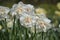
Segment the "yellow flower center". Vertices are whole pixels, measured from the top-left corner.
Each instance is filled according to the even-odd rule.
[[[42,21],[38,21],[38,22],[41,28],[42,26],[44,29],[45,23]]]
[[[20,13],[21,15],[22,9],[21,7],[18,7],[17,10],[16,10],[19,15]]]
[[[32,21],[31,18],[27,17],[25,18],[25,22],[30,23]]]

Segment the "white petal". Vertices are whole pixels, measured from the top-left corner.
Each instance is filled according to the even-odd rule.
[[[52,21],[46,18],[44,19],[43,19],[46,23],[50,23]]]

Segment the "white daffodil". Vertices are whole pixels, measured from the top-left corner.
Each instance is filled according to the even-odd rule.
[[[25,13],[33,15],[34,13],[34,9],[33,5],[27,4],[22,3],[24,2],[19,2],[18,4],[14,4],[11,9],[11,15],[14,16],[15,15],[20,16]]]
[[[13,21],[12,20],[8,22],[7,21],[7,26],[8,28],[12,28],[13,26]]]
[[[59,26],[60,28],[60,23]]]
[[[0,6],[0,20],[6,18],[8,18],[8,13],[10,10],[8,7]]]
[[[21,25],[23,25],[27,27],[32,27],[34,25],[35,21],[35,20],[34,16],[29,15],[27,14],[23,14],[20,18]]]
[[[58,3],[57,4],[57,8],[60,9],[60,2]]]
[[[39,15],[43,13],[44,14],[46,14],[47,13],[45,9],[41,8],[37,8],[35,9],[36,15]]]
[[[2,27],[0,24],[0,29],[1,31]]]
[[[34,15],[34,6],[30,4],[28,4],[23,7],[25,12],[30,15]]]
[[[46,23],[50,23],[51,21],[47,18],[45,14],[46,14],[46,11],[44,9],[40,8],[38,9],[37,7],[36,12],[36,13],[39,18],[40,19],[46,22]]]
[[[38,20],[36,20],[36,26],[37,32],[44,31],[45,32],[49,29],[51,28],[51,24],[44,21],[45,20],[40,19]],[[48,20],[48,22],[49,22],[49,21]]]
[[[7,14],[8,14],[8,13],[10,10],[8,7],[0,6],[0,15]]]
[[[55,14],[58,16],[60,16],[60,11],[55,11]]]
[[[46,10],[45,10],[42,8],[39,8],[35,9],[36,14],[35,12],[35,14],[41,19],[48,20],[46,17],[46,12],[47,14]]]
[[[40,17],[37,19],[40,19],[46,22],[46,23],[50,23],[51,21],[51,20],[47,18],[45,14],[41,13],[43,14],[39,14],[41,15],[37,17]]]
[[[22,5],[14,4],[12,8],[11,9],[11,14],[12,16],[17,15],[21,16],[20,15],[25,12],[24,11],[24,10]]]

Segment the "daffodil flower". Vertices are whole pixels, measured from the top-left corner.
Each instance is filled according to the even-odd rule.
[[[40,30],[46,32],[47,30],[47,29],[51,28],[51,24],[46,22],[42,20],[38,20],[36,24],[37,29],[42,29]]]
[[[13,20],[11,20],[7,22],[7,28],[13,28]]]
[[[28,4],[23,7],[25,12],[30,15],[34,15],[35,14],[34,11],[34,6],[30,4]]]
[[[35,9],[36,15],[39,15],[43,13],[44,14],[46,14],[47,13],[45,9],[41,8],[37,8]]]
[[[60,11],[55,11],[55,14],[58,16],[60,16]]]
[[[57,7],[60,11],[60,2],[58,4],[57,2]]]
[[[10,10],[8,7],[0,6],[0,20],[5,19],[3,18],[8,18],[8,13]]]
[[[10,14],[13,16],[15,15],[19,16],[24,13],[24,8],[23,10],[24,4],[21,2],[17,3],[19,4],[15,4],[12,6]]]
[[[32,27],[33,26],[35,22],[35,18],[32,16],[27,14],[23,14],[20,18],[21,25],[23,25],[27,27]]]
[[[22,5],[14,4],[12,8],[11,9],[11,14],[12,16],[17,15],[21,15],[22,14],[24,10],[23,11]]]

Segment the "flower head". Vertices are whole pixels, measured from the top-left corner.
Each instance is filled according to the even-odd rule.
[[[8,7],[0,6],[0,20],[5,19],[3,18],[8,18],[8,13],[10,10]]]
[[[11,21],[7,22],[7,28],[12,28],[13,26],[13,20],[9,20]]]
[[[35,21],[34,19],[35,19],[33,16],[26,14],[22,15],[20,18],[21,24],[27,27],[32,27],[34,25]]]
[[[41,20],[37,20],[36,25],[36,29],[39,31],[43,31],[46,32],[48,28],[49,30],[51,28],[51,24],[44,21],[45,20],[39,19]],[[38,30],[38,29],[39,29],[40,30]]]
[[[22,14],[24,10],[23,11],[22,5],[14,4],[12,8],[11,9],[11,14],[12,16],[17,15],[21,15]]]
[[[60,9],[60,2],[58,3],[57,4],[57,8]]]
[[[34,6],[30,4],[28,4],[24,6],[24,9],[26,13],[30,15],[34,15]]]
[[[8,13],[10,10],[8,7],[0,6],[0,15],[7,14],[8,14]]]
[[[14,4],[11,9],[11,14],[12,16],[17,15],[21,16],[21,15],[25,13],[33,15],[31,14],[34,14],[34,9],[33,5],[27,4],[22,3],[24,2],[19,2],[18,4]]]
[[[55,11],[55,14],[59,16],[60,16],[60,11]]]
[[[36,14],[41,14],[42,13],[46,14],[46,10],[42,8],[39,8],[35,9]]]

